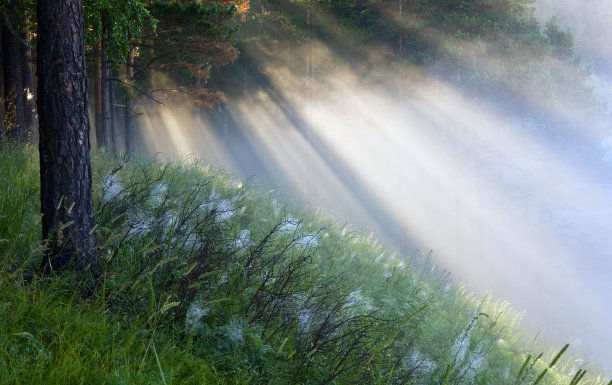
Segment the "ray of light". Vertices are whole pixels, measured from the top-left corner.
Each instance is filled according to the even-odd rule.
[[[528,312],[526,318],[542,329],[557,323],[559,334],[575,336],[595,354],[609,359],[612,334],[604,320],[609,318],[607,302],[612,286],[600,272],[609,268],[612,196],[608,185],[586,163],[566,151],[566,147],[540,135],[526,122],[510,119],[473,101],[447,83],[411,72],[409,96],[400,99],[383,89],[365,85],[353,72],[339,64],[336,71],[318,75],[315,86],[283,68],[283,63],[267,64],[271,91],[252,94],[231,106],[229,114],[236,125],[223,141],[207,121],[176,110],[163,112],[143,124],[151,151],[165,150],[169,145],[178,153],[196,153],[247,174],[266,173],[291,185],[307,198],[315,196],[346,219],[359,221],[364,227],[374,226],[397,243],[408,234],[413,246],[434,250],[434,259],[479,292],[490,290]],[[329,68],[342,61],[320,50],[316,61]],[[559,120],[574,119],[564,111],[557,111]],[[255,159],[260,168],[248,168],[249,159]],[[403,78],[403,72],[389,76]]]

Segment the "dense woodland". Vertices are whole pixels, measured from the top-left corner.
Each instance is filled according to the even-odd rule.
[[[262,89],[270,90],[266,63],[279,62],[304,76],[304,88],[316,83],[315,73],[325,73],[329,64],[316,62],[314,43],[322,43],[341,58],[344,65],[368,82],[390,82],[390,90],[400,97],[410,93],[410,77],[400,68],[411,66],[453,83],[510,113],[546,120],[549,110],[580,104],[587,115],[599,106],[584,81],[589,73],[576,56],[572,34],[552,19],[543,24],[535,18],[533,1],[399,1],[246,1],[237,2],[143,1],[85,1],[86,46],[92,119],[97,146],[121,152],[134,152],[136,130],[143,105],[154,103],[161,107],[167,99],[179,98],[207,112],[228,102],[228,98]],[[34,71],[36,35],[35,2],[14,0],[3,5],[3,88],[6,132],[25,139],[35,130],[35,80]],[[172,81],[159,81],[154,74],[166,74]],[[397,71],[397,76],[388,77],[390,71]]]
[[[604,384],[602,376],[586,376],[586,367],[562,356],[567,352],[521,340],[517,316],[504,305],[477,298],[451,287],[443,273],[434,272],[421,257],[399,257],[386,250],[372,238],[338,225],[332,219],[277,200],[201,163],[163,164],[139,160],[139,121],[148,105],[169,109],[172,102],[189,105],[204,115],[224,114],[224,106],[258,90],[280,96],[270,77],[279,66],[299,75],[299,90],[314,98],[326,88],[316,81],[321,75],[344,67],[368,84],[384,87],[396,98],[410,100],[412,84],[431,77],[453,84],[472,98],[519,120],[538,121],[531,125],[559,142],[574,140],[563,127],[586,115],[606,129],[606,113],[585,82],[589,72],[576,56],[572,34],[553,19],[542,23],[534,17],[533,0],[250,0],[232,1],[132,0],[4,0],[0,3],[2,51],[2,93],[0,250],[0,304],[0,383],[54,383],[463,384]],[[572,110],[571,118],[562,120],[551,111]],[[332,62],[319,60],[324,50],[339,58]]]

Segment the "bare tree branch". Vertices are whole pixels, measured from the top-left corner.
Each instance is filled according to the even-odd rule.
[[[143,73],[151,67],[156,61],[160,60],[165,57],[169,56],[169,53],[165,53],[150,60],[143,68],[139,69],[134,73],[133,78],[135,78]]]
[[[160,102],[157,100],[153,100],[149,99],[150,100],[147,100],[134,104],[134,108],[140,106],[148,104],[155,102]],[[159,100],[166,100],[169,98],[161,98]]]
[[[149,90],[150,93],[159,92],[177,92],[182,93],[189,96],[193,96],[192,94],[186,91],[185,92],[185,87],[179,87],[175,88],[165,88],[155,89]]]
[[[122,84],[133,88],[139,92],[141,94],[145,96],[162,105],[166,104],[154,97],[145,91],[136,86],[136,85],[128,83],[118,78],[114,78],[112,77],[110,78],[106,78],[102,80],[109,80],[118,82]]]

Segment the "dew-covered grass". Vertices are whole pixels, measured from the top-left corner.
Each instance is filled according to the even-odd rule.
[[[606,384],[588,373],[581,379],[583,366],[564,355],[549,368],[560,348],[525,344],[520,337],[520,317],[506,304],[475,296],[449,282],[444,272],[433,271],[423,255],[403,256],[390,251],[370,236],[340,225],[332,218],[281,198],[272,191],[264,192],[240,179],[195,160],[178,163],[161,163],[93,157],[97,250],[105,270],[98,290],[91,295],[81,289],[77,274],[42,276],[35,270],[44,250],[40,238],[37,156],[35,149],[9,143],[0,144],[0,383],[5,384],[97,384],[536,384]]]

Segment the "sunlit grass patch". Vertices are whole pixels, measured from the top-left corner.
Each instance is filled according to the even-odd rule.
[[[0,177],[14,185],[0,191],[0,215],[7,217],[19,209],[24,221],[1,227],[5,241],[0,269],[0,383],[182,384],[211,383],[230,384],[345,383],[382,384],[397,383],[428,384],[533,384],[541,375],[540,384],[567,384],[584,370],[563,357],[549,368],[559,350],[547,349],[548,355],[536,356],[544,348],[534,345],[527,349],[519,337],[519,318],[506,304],[480,298],[450,284],[445,273],[433,270],[431,265],[391,253],[373,237],[337,224],[332,218],[292,204],[284,204],[271,192],[264,193],[233,176],[209,168],[203,162],[161,163],[93,157],[98,249],[105,273],[99,289],[92,296],[79,289],[79,281],[71,274],[39,276],[35,270],[40,253],[36,158],[33,150],[8,144],[0,150]],[[604,384],[603,380],[592,379],[581,384]]]

